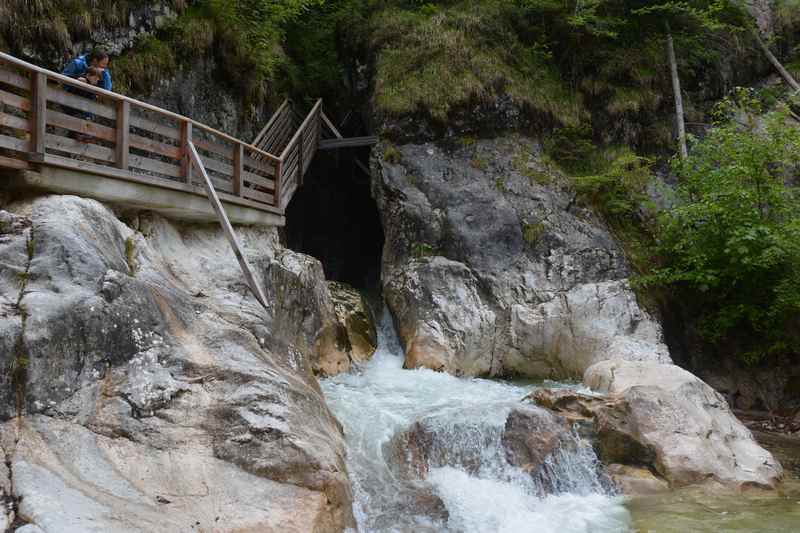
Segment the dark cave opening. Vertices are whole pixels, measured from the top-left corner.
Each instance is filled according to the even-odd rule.
[[[381,262],[384,234],[378,209],[371,195],[367,162],[370,148],[350,148],[318,153],[304,178],[303,186],[299,188],[286,209],[285,241],[290,249],[313,256],[321,261],[328,280],[344,282],[371,295],[379,294]]]

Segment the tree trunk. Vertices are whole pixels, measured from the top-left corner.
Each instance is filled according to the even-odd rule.
[[[796,92],[800,91],[800,85],[785,68],[770,50],[759,34],[757,29],[755,29],[754,34],[758,44],[766,56],[789,86]]]
[[[683,160],[688,157],[683,106],[679,77],[677,68],[677,64],[669,22],[665,22],[667,37],[667,51],[669,63],[675,103],[676,123],[677,127],[680,155]]]

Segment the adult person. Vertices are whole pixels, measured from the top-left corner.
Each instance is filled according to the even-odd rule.
[[[71,60],[66,66],[62,72],[62,74],[75,78],[83,77],[90,67],[98,68],[102,70],[102,76],[97,86],[108,91],[112,91],[112,82],[110,72],[108,68],[109,60],[108,54],[103,49],[95,48],[90,53],[81,55]]]

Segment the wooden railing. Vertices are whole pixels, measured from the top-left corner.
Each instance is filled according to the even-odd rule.
[[[186,117],[125,96],[103,90],[0,53],[0,167],[29,168],[33,164],[59,167],[205,195],[200,178],[193,175],[189,146],[192,142],[221,200],[281,213],[299,185],[318,147],[322,121],[321,100],[316,104],[297,130],[295,112],[287,100],[261,132],[270,134],[250,144]]]

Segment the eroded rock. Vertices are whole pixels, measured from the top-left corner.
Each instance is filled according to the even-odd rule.
[[[237,228],[246,254],[273,305],[267,311],[256,302],[243,281],[239,266],[222,233],[213,227],[179,226],[157,216],[140,214],[135,232],[99,202],[68,196],[46,196],[6,207],[6,212],[29,220],[29,229],[3,233],[0,246],[16,252],[2,255],[0,281],[25,271],[25,285],[0,283],[0,299],[8,304],[0,326],[0,365],[8,369],[25,356],[24,372],[18,381],[22,402],[7,394],[0,404],[0,438],[13,474],[12,496],[20,502],[19,517],[49,533],[96,531],[181,531],[193,528],[220,531],[338,531],[353,525],[350,489],[344,465],[344,442],[339,425],[327,409],[313,374],[320,336],[327,323],[337,324],[324,279],[312,260],[280,249],[274,229]],[[20,422],[8,419],[19,411],[24,415]],[[306,304],[297,308],[285,302]]]
[[[611,464],[607,466],[607,471],[613,482],[621,493],[627,495],[642,495],[653,494],[669,490],[669,484],[664,480],[656,476],[649,470],[645,468],[638,468],[627,465],[615,464]]]
[[[520,375],[539,378],[579,378],[592,363],[610,358],[671,362],[659,326],[638,304],[628,282],[628,269],[623,252],[596,216],[576,204],[576,198],[561,177],[541,161],[539,144],[520,136],[479,140],[446,150],[432,143],[391,147],[385,160],[375,160],[372,187],[386,233],[382,271],[384,294],[395,318],[406,354],[406,367],[422,366],[464,375]]]

